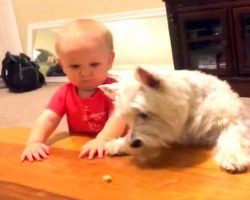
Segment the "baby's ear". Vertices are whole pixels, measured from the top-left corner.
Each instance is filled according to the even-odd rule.
[[[112,99],[114,100],[118,89],[119,88],[118,83],[111,83],[113,84],[109,84],[99,85],[98,88],[100,88],[104,93],[106,95]]]

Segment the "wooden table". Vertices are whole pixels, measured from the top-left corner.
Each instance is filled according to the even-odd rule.
[[[212,151],[207,149],[190,149],[180,148],[173,150],[164,167],[156,169],[148,168],[141,168],[133,164],[129,156],[89,160],[87,159],[78,159],[79,150],[82,144],[86,142],[89,138],[81,136],[69,136],[65,133],[60,133],[53,135],[50,141],[52,147],[52,151],[49,159],[42,161],[32,162],[20,162],[20,156],[29,133],[29,129],[19,128],[0,128],[0,199],[6,200],[13,199],[42,199],[55,200],[60,199],[115,200],[149,199],[160,200],[166,199],[173,200],[183,200],[187,199],[194,200],[198,199],[219,200],[229,199],[246,200],[250,199],[250,173],[232,175],[220,170],[215,163],[212,157]],[[112,182],[108,183],[101,178],[107,174],[112,176]]]

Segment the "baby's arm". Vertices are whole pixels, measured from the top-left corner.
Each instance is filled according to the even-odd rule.
[[[31,133],[27,142],[26,148],[24,150],[21,156],[21,161],[24,161],[26,158],[28,161],[41,160],[48,157],[49,152],[49,148],[48,146],[44,144],[47,139],[56,128],[61,120],[61,116],[58,115],[52,111],[48,109],[45,109],[35,123],[31,131]]]
[[[87,155],[88,155],[88,158],[91,159],[95,157],[95,153],[96,155],[97,153],[98,157],[102,157],[105,153],[105,143],[110,140],[115,138],[123,136],[125,133],[126,128],[127,124],[124,119],[118,116],[114,115],[112,115],[106,123],[102,131],[98,134],[96,138],[83,145],[81,152],[79,156],[81,158]]]

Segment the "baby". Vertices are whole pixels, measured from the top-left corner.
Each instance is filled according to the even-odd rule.
[[[67,24],[61,28],[56,39],[55,46],[59,64],[68,78],[70,82],[63,85],[55,92],[47,106],[35,123],[31,131],[26,147],[21,156],[21,161],[27,160],[32,161],[46,159],[50,152],[50,147],[45,143],[48,138],[56,128],[64,115],[66,114],[69,131],[71,133],[81,133],[96,137],[83,146],[79,155],[80,158],[87,156],[90,160],[96,156],[103,157],[105,153],[105,143],[109,140],[123,135],[126,125],[122,118],[112,115],[113,106],[112,101],[97,87],[100,85],[113,83],[117,81],[110,77],[108,77],[107,72],[112,66],[115,54],[114,55],[112,36],[109,30],[101,23],[90,19],[78,19]]]

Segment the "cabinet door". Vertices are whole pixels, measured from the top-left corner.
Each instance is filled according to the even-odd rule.
[[[228,76],[233,74],[233,68],[232,57],[230,47],[230,45],[227,16],[228,17],[227,11],[224,8],[219,10],[207,11],[188,13],[179,14],[179,22],[183,55],[184,62],[187,68],[192,69],[196,69],[212,74],[219,76]]]
[[[237,51],[238,60],[239,72],[242,75],[249,75],[250,73],[250,7],[243,7],[241,8],[235,8],[233,11],[234,21],[235,27],[235,31]]]

